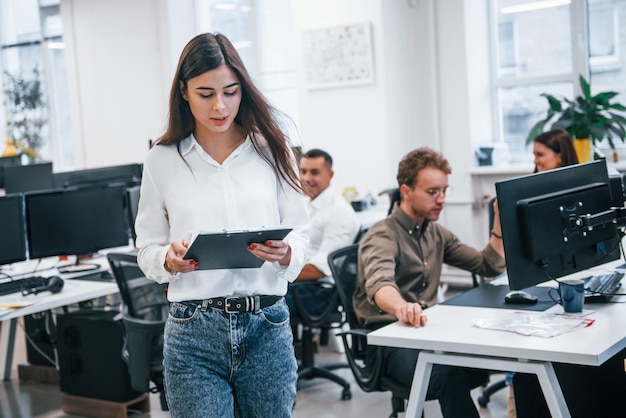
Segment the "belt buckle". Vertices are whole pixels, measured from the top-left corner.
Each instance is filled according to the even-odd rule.
[[[234,313],[240,313],[241,311],[236,309],[234,310],[230,308],[231,304],[231,301],[234,301],[240,298],[236,297],[226,297],[224,300],[224,311],[227,313],[233,314]]]

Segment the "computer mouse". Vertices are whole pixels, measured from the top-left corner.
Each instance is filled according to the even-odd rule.
[[[505,303],[514,304],[535,304],[538,300],[537,296],[522,290],[518,290],[516,291],[512,291],[508,292],[505,296]]]

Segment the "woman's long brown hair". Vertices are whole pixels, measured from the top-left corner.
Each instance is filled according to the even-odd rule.
[[[188,103],[182,96],[180,82],[186,85],[189,80],[222,65],[228,66],[236,75],[241,85],[242,97],[239,111],[234,122],[241,127],[250,138],[257,153],[271,166],[275,173],[296,190],[303,191],[299,178],[292,164],[293,158],[287,138],[280,126],[281,113],[269,104],[263,95],[253,83],[239,55],[233,45],[224,35],[207,33],[196,36],[185,46],[181,54],[171,88],[169,103],[169,116],[166,131],[157,141],[155,145],[168,145],[177,144],[192,133],[195,128],[195,121]],[[265,153],[261,138],[268,144],[272,159]]]

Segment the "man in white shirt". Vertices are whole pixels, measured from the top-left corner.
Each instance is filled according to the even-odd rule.
[[[360,224],[352,207],[344,200],[342,196],[330,188],[330,182],[334,174],[332,167],[332,157],[325,151],[318,149],[313,149],[303,154],[299,162],[300,177],[305,190],[311,199],[308,206],[310,218],[310,244],[308,248],[306,263],[295,282],[314,281],[323,281],[332,282],[331,274],[327,259],[329,253],[353,243],[360,229]],[[305,304],[307,312],[314,315],[321,313],[330,301],[332,291],[327,287],[316,285],[296,285],[299,300]],[[293,294],[294,288],[290,287],[286,296],[286,300],[292,315],[298,314]]]

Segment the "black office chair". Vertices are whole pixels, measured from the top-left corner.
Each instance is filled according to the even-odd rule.
[[[387,189],[382,191],[377,195],[381,196],[386,194],[388,196],[389,200],[389,204],[388,213],[386,214],[390,215],[393,210],[394,206],[401,201],[401,195],[399,189],[400,188],[390,188],[392,189]]]
[[[340,309],[339,298],[335,284],[315,281],[316,282],[295,282],[290,284],[290,289],[292,293],[294,302],[298,311],[298,315],[292,315],[291,319],[292,325],[300,325],[302,329],[302,354],[298,374],[298,382],[318,378],[328,379],[343,387],[341,395],[342,400],[351,400],[350,382],[331,371],[338,369],[350,367],[346,362],[337,362],[318,364],[315,360],[316,343],[314,338],[315,330],[326,330],[341,327],[345,321],[343,313]],[[331,295],[331,300],[322,313],[318,315],[310,313],[299,295],[298,289],[303,286],[320,286],[330,289]],[[327,344],[327,331],[326,338],[321,340],[322,345]]]
[[[494,197],[489,200],[487,210],[488,208],[488,240],[491,235],[491,232],[493,228],[495,213],[493,206],[496,198]],[[472,278],[473,286],[476,287],[480,285],[484,285],[486,282],[486,278],[477,274],[472,273]]]
[[[166,399],[163,383],[163,368],[162,364],[163,334],[169,308],[164,286],[147,279],[138,267],[136,252],[120,253],[113,252],[106,255],[119,289],[123,304],[122,315],[122,323],[125,331],[122,357],[128,363],[131,385],[137,391],[144,392],[159,393],[161,409],[165,411],[169,410]],[[150,387],[150,382],[154,383],[154,387]]]
[[[366,367],[364,363],[367,346],[367,335],[369,331],[360,328],[353,310],[352,297],[357,286],[358,271],[357,267],[358,251],[358,243],[338,250],[329,254],[328,259],[329,265],[333,275],[342,307],[347,319],[350,329],[339,334],[342,338],[348,363],[356,381],[361,389],[366,392],[379,391],[383,392],[390,391],[392,395],[392,411],[390,418],[397,417],[399,412],[405,412],[405,401],[409,396],[410,388],[382,374],[383,367],[382,348],[378,347],[373,368]]]

